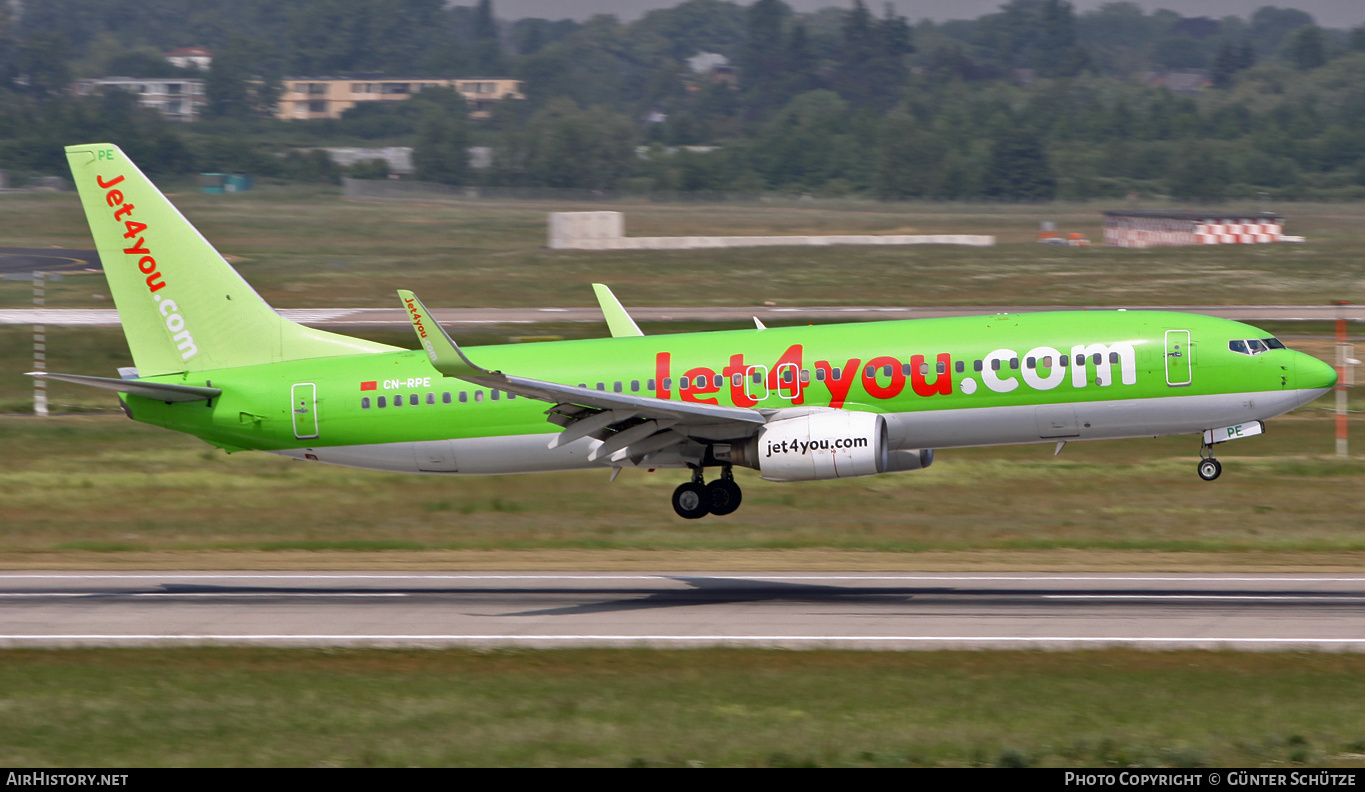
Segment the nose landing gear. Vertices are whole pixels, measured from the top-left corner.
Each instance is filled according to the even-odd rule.
[[[672,496],[673,507],[678,515],[686,519],[698,519],[709,514],[720,516],[732,513],[738,508],[742,499],[742,491],[734,481],[731,466],[726,465],[722,467],[721,478],[713,481],[709,484],[704,483],[702,467],[694,467],[692,480],[677,487]]]

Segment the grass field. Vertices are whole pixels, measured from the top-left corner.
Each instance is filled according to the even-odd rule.
[[[629,471],[609,485],[606,471],[495,478],[404,476],[302,463],[256,453],[226,455],[195,439],[127,421],[105,393],[53,383],[54,418],[13,415],[31,409],[31,329],[0,326],[0,521],[0,568],[242,569],[1001,570],[1359,570],[1365,563],[1364,419],[1352,418],[1357,456],[1336,460],[1327,399],[1270,423],[1268,434],[1219,448],[1225,475],[1210,485],[1195,478],[1195,437],[1071,444],[1056,458],[1047,445],[943,451],[929,470],[867,479],[781,486],[741,470],[746,506],[732,518],[680,521],[666,501],[679,475]],[[1365,764],[1365,655],[1177,652],[786,652],[753,650],[369,651],[202,649],[0,651],[0,763],[12,766],[819,765],[1315,766]],[[1289,206],[1288,232],[1309,237],[1308,245],[1136,251],[1043,248],[1032,242],[1041,219],[1100,238],[1100,204],[1022,207],[834,202],[683,206],[498,202],[425,204],[347,203],[329,188],[267,188],[247,195],[205,196],[183,186],[172,200],[277,308],[392,306],[395,286],[415,289],[433,307],[592,305],[591,282],[610,282],[626,305],[1285,304],[1365,299],[1365,206]],[[546,211],[622,209],[629,234],[990,233],[1002,240],[996,248],[810,248],[652,253],[573,253],[544,250]],[[4,246],[92,245],[74,195],[0,195],[10,215]],[[108,376],[131,361],[119,330],[49,327],[49,370]],[[112,307],[101,275],[69,275],[49,285],[50,307]],[[1331,360],[1327,326],[1269,326],[1296,347]],[[28,307],[30,283],[0,280],[0,307]],[[528,329],[495,327],[460,335],[467,344],[504,343]],[[535,335],[605,335],[600,325],[537,326]],[[406,333],[381,333],[381,340],[410,346]]]
[[[992,652],[804,652],[713,650],[410,651],[206,649],[11,651],[0,653],[0,763],[13,767],[79,766],[930,766],[1247,767],[1362,766],[1365,758],[1365,655],[1103,651],[1064,653]]]
[[[393,306],[395,287],[411,288],[430,306],[592,306],[591,282],[610,283],[626,305],[945,305],[968,304],[1123,305],[1288,303],[1321,304],[1337,298],[1365,302],[1365,268],[1357,252],[1365,241],[1365,205],[1296,204],[1285,208],[1288,232],[1308,237],[1309,244],[1160,249],[1044,248],[1033,242],[1042,219],[1101,241],[1101,210],[1119,208],[1109,204],[987,205],[834,201],[710,205],[604,204],[497,201],[430,203],[346,202],[330,188],[271,187],[244,194],[208,196],[183,186],[171,198],[268,301],[280,308]],[[996,235],[1001,243],[992,249],[939,246],[736,249],[731,250],[584,252],[546,250],[546,211],[613,209],[625,212],[627,233],[640,236],[873,233],[980,233]],[[5,245],[90,248],[93,243],[74,194],[0,195],[8,217]],[[70,275],[50,286],[53,307],[109,307],[107,289],[98,275]],[[26,283],[0,281],[0,307],[24,307],[32,297]]]

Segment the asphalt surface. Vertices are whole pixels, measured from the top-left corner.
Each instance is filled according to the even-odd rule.
[[[106,645],[449,646],[485,647],[642,646],[666,647],[731,646],[876,649],[1064,649],[1110,647],[1365,651],[1365,575],[998,574],[906,573],[866,574],[519,573],[137,572],[0,572],[0,647]]]
[[[938,307],[809,307],[679,307],[627,308],[637,323],[687,321],[748,323],[755,317],[772,324],[806,321],[836,322],[841,321],[890,320],[1047,311],[1113,310],[1116,306],[960,306]],[[529,325],[547,323],[604,323],[603,315],[597,307],[567,308],[449,308],[430,311],[442,326],[471,327],[490,325]],[[1341,316],[1355,322],[1365,321],[1365,305],[1333,306],[1257,305],[1235,306],[1186,305],[1182,306],[1127,306],[1132,310],[1160,310],[1196,313],[1244,321],[1331,321]],[[290,320],[317,327],[406,327],[411,322],[402,308],[387,309],[338,308],[334,309],[279,309],[279,313]],[[113,309],[0,309],[0,324],[42,324],[52,326],[119,326],[118,313]]]
[[[16,248],[0,247],[0,274],[11,273],[29,274],[38,270],[49,272],[98,271],[102,268],[97,252],[93,250],[79,250],[55,248]]]

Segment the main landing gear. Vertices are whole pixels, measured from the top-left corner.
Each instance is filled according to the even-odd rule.
[[[1212,445],[1205,444],[1201,444],[1200,452],[1201,458],[1197,468],[1199,477],[1205,481],[1212,481],[1216,479],[1221,475],[1222,467],[1218,460],[1212,456]]]
[[[734,512],[740,505],[742,498],[742,491],[734,481],[731,466],[726,465],[722,467],[721,478],[704,484],[703,471],[700,466],[693,467],[692,480],[677,487],[672,496],[672,503],[676,513],[685,519],[698,519],[709,514],[721,516]]]

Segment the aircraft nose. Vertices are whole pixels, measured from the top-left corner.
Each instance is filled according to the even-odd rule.
[[[1337,372],[1332,366],[1310,355],[1303,353],[1298,353],[1296,369],[1296,380],[1298,389],[1327,391],[1337,384]]]

